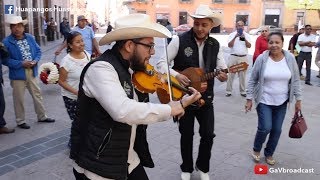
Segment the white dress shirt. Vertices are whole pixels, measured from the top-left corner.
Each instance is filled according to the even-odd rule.
[[[88,69],[84,78],[83,87],[84,92],[88,97],[95,98],[114,120],[122,123],[126,123],[132,126],[130,145],[128,152],[129,173],[139,165],[140,160],[137,154],[133,149],[136,133],[136,124],[149,124],[166,120],[171,119],[171,107],[166,104],[142,103],[137,101],[137,96],[134,92],[135,99],[128,98],[126,93],[121,85],[117,72],[110,63],[103,61],[99,61],[92,64]],[[80,167],[74,162],[74,167],[77,171],[77,172],[85,174],[89,179],[96,180],[110,180]]]
[[[310,41],[312,42],[316,42],[316,36],[312,34],[311,34],[307,36],[304,32],[302,35],[301,33],[298,37],[298,43],[301,42],[306,42]],[[312,52],[312,47],[305,46],[301,46],[300,45],[301,49],[300,51],[305,52]]]
[[[232,46],[230,54],[241,55],[246,55],[248,54],[248,50],[247,50],[248,48],[246,46],[245,41],[241,41],[239,37],[236,37],[234,43],[233,48]],[[237,35],[237,31],[234,31],[236,32],[232,32],[229,36],[228,39],[228,43],[232,41],[235,36]],[[245,32],[243,32],[244,35],[246,40],[250,43],[251,43],[250,35]]]
[[[173,62],[178,53],[179,47],[179,38],[177,35],[175,38],[174,37],[168,46],[167,45],[168,61],[171,66]],[[217,57],[216,69],[226,69],[227,67],[223,58],[223,54],[221,46],[217,55]],[[167,73],[167,57],[163,56],[157,63],[156,66],[157,70],[162,73]],[[203,70],[204,68],[203,51],[205,43],[197,43],[199,52],[198,51],[199,57],[199,65]],[[179,74],[178,72],[172,69],[170,69],[170,74],[175,77]]]

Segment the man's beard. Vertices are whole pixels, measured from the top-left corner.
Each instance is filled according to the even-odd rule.
[[[139,54],[135,51],[131,59],[130,58],[131,68],[134,71],[143,71],[145,70],[145,66],[144,62],[140,56],[137,55]]]

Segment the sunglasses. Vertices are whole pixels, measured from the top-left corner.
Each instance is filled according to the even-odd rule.
[[[260,32],[269,32],[267,30],[263,30]]]

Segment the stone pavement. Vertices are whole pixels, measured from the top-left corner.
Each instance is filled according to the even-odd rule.
[[[255,111],[244,113],[244,107],[245,99],[240,96],[237,89],[238,85],[236,78],[232,97],[224,97],[226,84],[216,81],[215,92],[215,132],[217,136],[214,141],[211,160],[210,177],[215,180],[253,180],[257,179],[268,180],[296,180],[300,179],[313,180],[320,179],[320,145],[314,141],[319,137],[320,117],[320,95],[318,97],[319,87],[315,86],[310,87],[303,84],[303,112],[309,128],[305,135],[302,139],[289,139],[288,132],[293,112],[294,104],[289,107],[283,127],[283,132],[274,156],[278,162],[273,168],[314,168],[314,174],[278,174],[254,175],[254,162],[250,159],[250,154],[257,124],[257,116]],[[30,95],[26,95],[26,118],[31,127],[30,131],[17,128],[15,134],[0,135],[0,180],[27,180],[31,179],[38,180],[73,180],[71,161],[68,157],[67,143],[70,129],[70,121],[65,109],[58,85],[45,85],[40,83],[48,116],[56,118],[56,122],[52,124],[45,124],[37,123]],[[180,180],[180,166],[181,161],[179,145],[179,132],[176,124],[169,120],[161,123],[150,125],[148,129],[148,138],[153,158],[155,162],[155,169],[146,169],[150,180]],[[5,72],[4,90],[6,101],[6,108],[5,117],[9,127],[15,127],[11,88]],[[50,43],[42,49],[43,53],[42,62],[52,61],[54,52],[61,41]],[[198,128],[196,124],[194,140],[194,158],[196,159],[199,142]],[[157,38],[157,53],[154,58],[158,58],[164,52],[160,50],[163,43]],[[316,73],[314,70],[312,76],[312,84],[318,84],[320,80],[315,77]],[[200,180],[198,172],[192,173],[192,179]],[[151,95],[152,101],[157,102],[156,96]],[[223,44],[223,37],[218,36],[218,40]],[[60,55],[57,59],[64,57],[65,53]],[[110,47],[104,46],[103,50]],[[265,164],[264,159],[260,163]]]

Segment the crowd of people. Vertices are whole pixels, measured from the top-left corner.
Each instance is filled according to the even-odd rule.
[[[79,24],[71,30],[66,17],[60,25],[60,32],[64,37],[64,41],[54,54],[59,55],[63,49],[67,47],[67,54],[60,63],[58,83],[61,87],[61,95],[72,124],[69,144],[74,176],[77,180],[114,179],[145,180],[149,179],[143,167],[154,167],[147,141],[146,125],[173,119],[177,120],[180,134],[181,166],[181,180],[190,180],[194,169],[200,172],[200,180],[209,180],[211,152],[215,136],[214,89],[214,79],[207,79],[204,90],[189,86],[195,82],[188,74],[183,74],[184,70],[191,68],[200,68],[205,73],[213,72],[217,69],[225,69],[243,62],[248,63],[248,49],[252,44],[250,36],[244,30],[244,22],[240,20],[235,23],[235,31],[229,35],[228,46],[231,50],[229,59],[225,62],[220,42],[210,35],[210,30],[222,24],[220,14],[214,13],[208,5],[199,5],[194,13],[189,14],[193,21],[193,27],[188,31],[172,39],[171,28],[152,22],[149,16],[144,14],[132,14],[116,19],[114,28],[110,25],[106,34],[99,42],[95,39],[93,30],[88,25],[86,17],[82,15],[77,18]],[[306,71],[305,84],[310,86],[310,68],[312,47],[320,47],[320,39],[317,43],[315,36],[310,33],[312,29],[310,25],[304,25],[290,41],[288,51],[283,49],[284,36],[277,32],[270,32],[267,26],[262,28],[261,35],[256,39],[252,71],[248,82],[246,82],[246,70],[235,73],[220,71],[215,75],[218,80],[226,83],[226,97],[232,96],[234,76],[238,73],[240,95],[246,99],[245,108],[246,113],[256,107],[258,125],[252,148],[251,158],[256,162],[262,161],[260,153],[268,135],[269,135],[264,151],[265,162],[272,166],[277,163],[273,155],[279,141],[288,103],[295,102],[295,111],[300,111],[302,94],[300,82],[303,62],[306,61]],[[49,118],[46,113],[37,79],[38,73],[38,63],[41,58],[41,51],[39,46],[31,35],[24,32],[24,27],[28,22],[19,16],[11,16],[6,23],[10,28],[11,34],[0,43],[0,63],[9,67],[9,78],[12,89],[15,117],[18,128],[30,129],[25,119],[24,104],[24,93],[27,88],[33,100],[38,122],[53,123],[56,119]],[[136,72],[149,73],[145,70],[151,57],[155,52],[154,37],[168,38],[167,55],[156,61],[155,70],[165,74],[171,74],[189,92],[179,100],[172,100],[166,104],[159,104],[148,102],[148,94],[144,94],[135,89],[135,83],[132,79]],[[5,103],[2,86],[0,86],[0,134],[14,133],[14,129],[8,128],[4,119]],[[195,118],[198,122],[200,138],[199,151],[195,162],[193,162],[193,141]],[[101,53],[98,47],[115,42],[112,48]],[[316,62],[320,69],[320,50],[317,51]],[[0,71],[0,81],[2,82],[2,71]],[[48,34],[51,31],[48,24]],[[195,105],[201,99],[202,103]],[[169,68],[168,64],[175,64]]]

